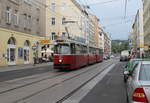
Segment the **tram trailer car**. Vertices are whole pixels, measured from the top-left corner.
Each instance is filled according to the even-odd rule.
[[[89,49],[90,55],[88,52],[88,47],[85,45],[80,44],[78,43],[79,44],[73,43],[60,42],[56,43],[56,44],[54,48],[55,48],[54,61],[54,69],[74,69],[89,65],[89,64],[93,64],[97,62],[102,62],[103,60],[101,59],[103,59],[101,50],[97,48],[92,47],[90,48]],[[100,53],[98,54],[95,53]]]

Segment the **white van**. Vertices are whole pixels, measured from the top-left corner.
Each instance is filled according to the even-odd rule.
[[[125,50],[121,52],[120,61],[127,61],[129,56],[130,55],[128,50]]]

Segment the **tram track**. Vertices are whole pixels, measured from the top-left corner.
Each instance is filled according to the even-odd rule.
[[[54,79],[55,78],[63,75],[65,75],[71,72],[63,72],[63,73],[59,73],[59,74],[53,76],[48,77],[3,91],[0,92],[0,94],[6,93],[17,89],[16,89],[23,88],[23,87],[29,86],[36,83],[43,81],[43,80]],[[84,73],[88,72],[89,70],[92,70],[90,68],[95,68],[97,65],[90,65],[88,68],[90,69],[82,73],[83,74]],[[66,81],[72,78],[69,78],[64,81]],[[87,67],[81,68],[81,70]],[[74,77],[76,77],[82,74],[79,74],[77,76]],[[75,72],[75,71],[72,71],[72,72]],[[93,67],[93,66],[95,66]],[[73,78],[73,77],[72,77]]]
[[[34,96],[48,89],[50,89],[62,83],[70,80],[74,78],[79,76],[80,75],[85,74],[83,73],[89,72],[96,68],[100,66],[106,65],[108,62],[107,61],[102,64],[98,64],[89,66],[86,70],[84,68],[80,69],[84,71],[81,72],[80,70],[80,73],[78,73],[75,75],[71,77],[69,77],[66,79],[58,83],[56,83],[52,85],[51,86],[40,90],[32,94],[20,99],[13,102],[13,103],[17,103],[23,100],[25,100]],[[57,78],[70,73],[71,72],[64,72],[66,73],[61,73],[57,75],[41,79],[42,80],[38,80],[27,84],[23,85],[13,88],[9,89],[5,91],[0,92],[0,95],[11,92],[12,91],[23,88],[24,87],[30,86],[31,85],[36,84],[40,82],[46,80],[44,81],[52,79]],[[105,69],[104,67],[103,71]],[[69,94],[70,95],[73,93]],[[74,70],[73,72],[75,72]],[[64,98],[66,98],[65,96]]]
[[[110,64],[106,67],[104,68],[94,76],[84,83],[77,88],[75,89],[71,92],[65,96],[61,99],[56,102],[57,103],[62,103],[70,97],[80,89],[92,80],[103,72],[104,70],[112,65],[114,65],[112,64],[114,63]]]
[[[58,85],[60,85],[60,84],[73,79],[79,76],[80,75],[81,75],[88,72],[92,71],[92,69],[98,68],[99,65],[93,65],[95,66],[90,66],[90,68],[89,69],[74,76],[68,78],[58,83],[54,84],[51,86],[43,89],[39,91],[25,97],[15,101],[12,103],[20,103],[20,102],[25,100],[29,98],[31,98],[36,95],[42,92],[55,87]],[[81,88],[94,78],[107,68],[113,64],[114,63],[111,63],[104,68],[98,73],[89,80],[87,81],[83,84],[77,88],[67,95],[65,96],[60,100],[55,103],[61,103],[68,98],[78,90]],[[101,64],[101,66],[103,65],[105,64]]]
[[[60,73],[60,74],[52,76],[38,80],[30,83],[28,83],[24,85],[18,86],[14,88],[9,89],[4,91],[1,91],[0,94],[3,94],[14,90],[28,86],[42,81],[45,80],[52,79],[59,76],[66,74],[67,73]]]

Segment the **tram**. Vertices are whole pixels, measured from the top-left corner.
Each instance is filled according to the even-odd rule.
[[[69,41],[63,40],[56,40],[55,42],[54,51],[54,55],[53,59],[54,63],[54,69],[74,69],[89,65],[89,64],[93,64],[98,62],[102,62],[103,60],[103,54],[101,49],[100,48],[90,47],[82,43],[80,43],[75,41],[67,40]]]

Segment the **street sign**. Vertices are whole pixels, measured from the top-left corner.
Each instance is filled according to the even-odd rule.
[[[34,44],[32,47],[32,50],[36,50],[37,48],[36,44],[35,46]]]
[[[140,48],[144,48],[144,44],[139,44],[138,47]]]

